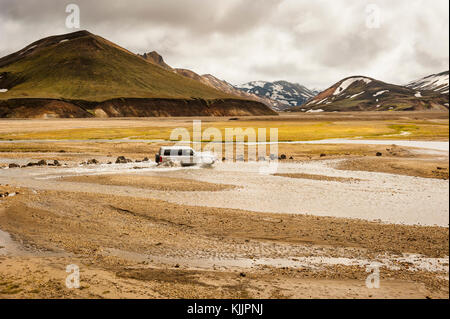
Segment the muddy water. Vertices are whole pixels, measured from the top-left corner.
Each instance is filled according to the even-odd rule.
[[[352,178],[359,181],[349,183],[284,177],[259,174],[259,163],[218,163],[213,169],[189,168],[157,168],[153,163],[139,164],[143,168],[135,171],[131,165],[94,165],[87,167],[6,169],[0,171],[0,183],[37,189],[84,192],[160,199],[179,204],[188,205],[251,210],[257,212],[265,212],[353,218],[399,224],[440,226],[449,227],[449,181],[441,180],[363,171],[343,171],[332,168],[338,162],[331,160],[300,163],[278,163],[277,173],[293,174],[298,173],[321,175],[335,177]],[[132,174],[138,178],[145,175],[189,179],[218,184],[235,185],[236,189],[223,191],[209,192],[196,191],[192,192],[159,191],[128,186],[110,186],[94,184],[61,181],[58,177],[78,175],[115,174]]]

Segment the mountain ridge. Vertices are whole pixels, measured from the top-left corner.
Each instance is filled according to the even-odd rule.
[[[206,111],[199,114],[208,116],[208,105],[222,105],[227,112],[215,110],[215,114],[229,115],[244,114],[275,114],[267,106],[255,101],[251,103],[243,102],[248,109],[240,111],[234,101],[245,101],[241,97],[229,94],[177,74],[153,63],[101,37],[86,31],[78,31],[72,33],[48,37],[36,41],[16,52],[0,58],[0,99],[3,110],[0,110],[3,117],[8,116],[26,116],[34,113],[25,99],[36,98],[49,108],[41,106],[46,115],[67,117],[78,116],[82,111],[74,111],[76,107],[84,108],[87,113],[95,116],[97,107],[103,102],[118,99],[136,102],[136,99],[146,99],[154,104],[155,110],[145,113],[158,114],[158,104],[162,107],[165,103],[155,103],[155,99],[173,99],[180,105],[171,112],[161,112],[175,117],[179,113],[186,114],[182,109],[190,101],[199,107],[204,105]],[[197,115],[198,108],[192,108],[190,115]],[[116,115],[120,116],[129,113],[117,110]],[[58,102],[67,112],[57,110]],[[98,103],[93,110],[92,102]],[[230,107],[225,107],[225,103],[230,103]],[[72,104],[70,108],[65,103]],[[24,110],[21,115],[19,110]],[[152,107],[151,103],[146,107]]]
[[[293,109],[293,111],[312,112],[321,112],[326,111],[330,112],[349,111],[422,111],[426,110],[443,111],[448,111],[448,97],[439,93],[425,90],[421,92],[407,87],[387,83],[365,76],[350,76],[339,81],[313,98],[309,100],[303,105]]]
[[[299,106],[306,102],[309,99],[315,96],[317,92],[312,91],[304,86],[297,83],[293,83],[282,80],[272,82],[264,81],[251,81],[238,86],[237,87],[245,92],[254,94],[260,97],[268,98],[277,102],[274,108],[281,111],[290,109],[294,107]]]

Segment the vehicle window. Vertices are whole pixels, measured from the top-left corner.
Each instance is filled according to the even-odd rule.
[[[180,149],[178,152],[178,156],[182,156],[183,154],[183,150]]]
[[[164,152],[164,156],[170,156],[171,155],[170,152],[171,154],[170,150],[165,150]]]
[[[193,150],[186,149],[184,150],[183,151],[183,156],[193,156]]]

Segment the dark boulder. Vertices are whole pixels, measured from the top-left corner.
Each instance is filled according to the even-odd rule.
[[[47,164],[48,163],[44,160],[41,160],[37,162],[37,165],[40,166],[46,166]]]
[[[124,156],[120,156],[117,158],[115,163],[118,164],[123,164],[128,163],[128,161]]]
[[[93,165],[98,164],[100,163],[95,159],[91,159],[87,161],[88,166],[89,165]]]

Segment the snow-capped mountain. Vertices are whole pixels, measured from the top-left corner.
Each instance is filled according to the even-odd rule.
[[[272,108],[278,110],[286,110],[301,105],[308,100],[316,95],[318,92],[309,89],[299,84],[292,83],[285,81],[268,82],[264,81],[253,81],[237,86],[236,87],[244,91],[258,96],[262,98],[267,98],[277,102],[272,104]]]
[[[322,92],[299,107],[294,108],[293,111],[312,112],[319,112],[326,111],[330,112],[339,111],[362,111],[411,110],[448,110],[448,95],[441,94],[437,92],[428,90],[419,90],[403,86],[395,85],[376,80],[372,78],[361,76],[353,76],[344,79]]]
[[[449,70],[441,73],[431,75],[409,83],[406,86],[415,90],[428,90],[438,92],[442,94],[449,94]]]

